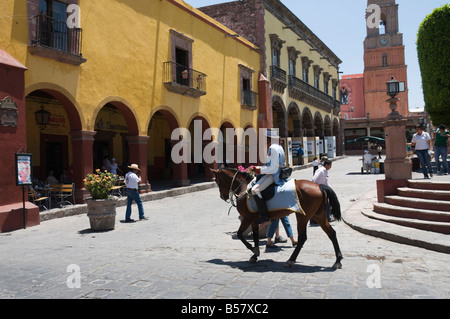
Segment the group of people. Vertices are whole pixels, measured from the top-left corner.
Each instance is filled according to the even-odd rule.
[[[424,177],[426,180],[433,176],[433,172],[431,164],[431,159],[434,154],[437,167],[437,173],[441,175],[448,175],[447,152],[447,146],[450,133],[442,123],[433,133],[433,137],[431,137],[429,133],[425,131],[423,125],[416,125],[416,132],[413,136],[410,145],[415,148],[415,152],[421,164]],[[443,160],[441,164],[440,158]]]

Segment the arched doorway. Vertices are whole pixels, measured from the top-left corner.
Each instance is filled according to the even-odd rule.
[[[314,118],[314,125],[315,135],[321,137],[319,138],[323,138],[324,134],[324,126],[322,117],[320,113],[318,112],[316,112]]]
[[[275,95],[272,100],[272,110],[273,128],[275,128],[279,129],[279,136],[282,137],[287,137],[288,135],[288,130],[287,121],[286,110],[284,104],[282,100],[279,96]]]
[[[289,107],[288,110],[288,135],[291,137],[301,137],[302,135],[302,125],[299,107],[296,103],[292,102]]]
[[[302,119],[303,135],[303,136],[308,137],[314,137],[315,135],[314,127],[313,122],[312,114],[309,108],[305,107],[303,111]]]
[[[210,168],[217,168],[217,161],[211,162],[205,161],[204,154],[205,147],[215,140],[211,134],[211,137],[205,137],[204,132],[211,127],[210,126],[207,120],[203,117],[199,115],[193,118],[189,125],[189,130],[191,138],[191,161],[188,167],[188,175],[191,182],[199,182],[207,180],[212,180],[214,174],[210,170]]]
[[[33,154],[33,170],[35,183],[45,183],[51,171],[58,182],[75,183],[75,201],[80,204],[88,196],[84,188],[83,180],[88,173],[92,172],[92,145],[94,132],[83,131],[79,114],[70,95],[63,89],[51,84],[37,85],[26,89],[27,127],[27,150]],[[36,112],[44,112],[46,121],[38,126]]]

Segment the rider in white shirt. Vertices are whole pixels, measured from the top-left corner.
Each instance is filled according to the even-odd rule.
[[[254,197],[260,217],[259,223],[261,224],[268,220],[269,220],[267,206],[261,194],[261,192],[274,183],[281,186],[286,181],[280,178],[281,168],[284,167],[285,157],[283,148],[279,144],[279,137],[274,130],[267,130],[266,135],[269,143],[273,138],[276,142],[271,144],[268,150],[267,159],[267,163],[263,166],[256,167],[256,172],[264,175],[255,177],[254,181],[249,184],[249,190]]]

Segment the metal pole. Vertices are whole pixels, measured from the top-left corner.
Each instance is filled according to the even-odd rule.
[[[24,229],[26,229],[26,218],[25,201],[25,186],[22,186],[23,198],[23,217]]]

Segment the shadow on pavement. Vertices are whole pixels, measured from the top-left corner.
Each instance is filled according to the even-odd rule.
[[[271,259],[266,259],[260,260],[256,263],[252,263],[248,261],[225,261],[221,259],[213,259],[205,262],[217,265],[225,265],[230,267],[239,269],[245,272],[284,272],[288,273],[293,272],[307,273],[326,272],[333,272],[336,270],[330,267],[326,267],[306,265],[296,264],[289,268],[285,266],[285,262],[275,261]]]

